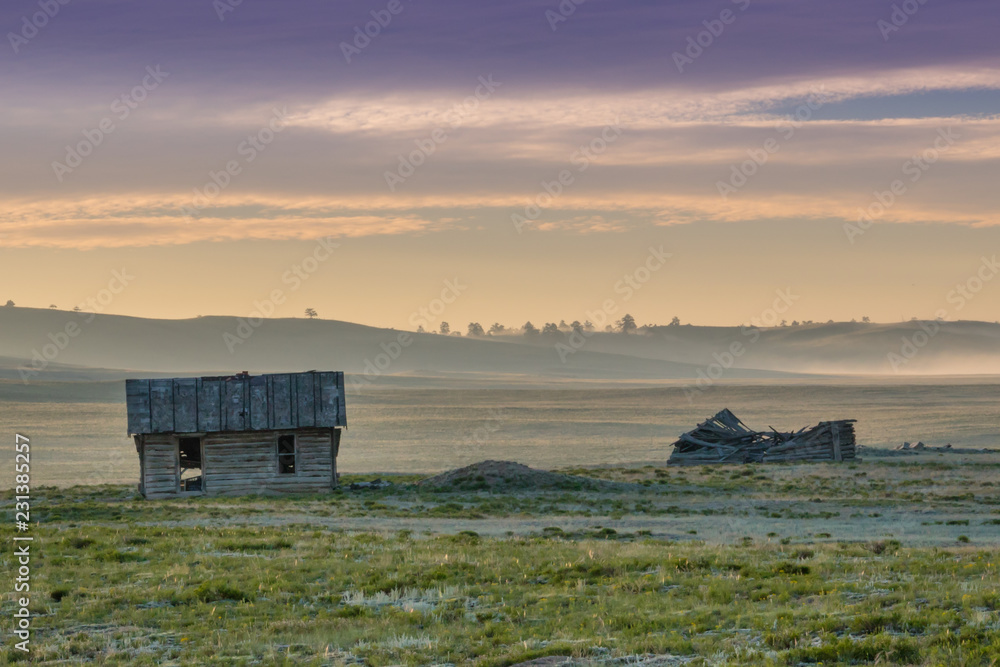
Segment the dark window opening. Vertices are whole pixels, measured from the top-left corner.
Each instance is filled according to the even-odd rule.
[[[296,456],[295,435],[283,435],[278,438],[277,450],[278,466],[278,474],[295,474],[296,470]]]
[[[178,455],[180,474],[179,487],[182,492],[194,491],[199,492],[203,490],[203,467],[201,457],[201,439],[197,437],[183,437],[178,439]]]

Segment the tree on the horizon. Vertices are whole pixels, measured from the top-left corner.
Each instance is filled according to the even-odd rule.
[[[871,323],[871,320],[869,316],[863,316],[862,318],[862,322],[865,323]]]
[[[594,324],[589,320],[585,320],[584,324],[583,322],[583,327],[585,331],[593,331],[595,328]]]
[[[525,336],[531,336],[536,335],[540,333],[538,329],[528,320],[522,328],[523,332]]]
[[[56,304],[50,304],[49,308],[52,309],[56,309],[58,308]]]
[[[5,307],[13,307],[15,306],[15,302],[12,300],[8,300],[5,305]]]
[[[468,324],[467,333],[468,336],[473,336],[480,337],[485,336],[485,331],[481,324],[477,322],[472,322]]]
[[[544,324],[542,331],[543,334],[556,334],[560,333],[560,329],[558,325],[552,322]]]
[[[449,323],[445,321],[442,321],[439,328],[440,335],[449,335],[451,331]]]
[[[495,322],[490,328],[488,333],[491,335],[498,335],[502,334],[506,331],[506,327],[504,325]]]
[[[419,325],[416,332],[419,333],[425,333],[425,329],[424,329],[423,325]]]
[[[305,314],[308,318],[312,319],[317,318],[318,314],[316,310],[312,308],[306,308],[305,310]]]
[[[616,322],[616,326],[621,333],[628,334],[635,332],[637,330],[637,326],[634,317],[629,314],[625,314],[622,318]]]
[[[681,322],[679,317],[678,316],[674,316],[671,320],[668,326],[680,326]]]
[[[584,325],[579,322],[578,320],[574,320],[570,325],[572,331],[582,334],[584,330]]]

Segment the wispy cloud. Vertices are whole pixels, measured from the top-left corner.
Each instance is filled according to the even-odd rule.
[[[834,13],[786,0],[754,0],[732,30],[680,77],[669,56],[713,11],[692,0],[662,6],[638,1],[584,5],[554,34],[544,18],[548,0],[517,0],[492,7],[451,1],[409,8],[365,51],[346,64],[337,47],[371,9],[353,0],[338,5],[302,0],[275,5],[244,3],[221,24],[206,3],[181,0],[168,6],[141,7],[115,2],[94,3],[93,13],[65,11],[30,47],[0,63],[7,89],[0,128],[6,159],[0,166],[0,245],[87,248],[259,239],[298,239],[335,233],[347,236],[421,234],[436,230],[506,226],[511,212],[523,207],[608,123],[618,123],[624,132],[532,226],[537,231],[568,234],[601,233],[709,221],[857,219],[858,210],[944,127],[960,127],[961,138],[881,221],[997,225],[994,178],[1000,157],[1000,117],[955,112],[946,116],[916,102],[900,114],[901,99],[918,94],[958,97],[971,91],[1000,91],[1000,77],[986,2],[967,0],[923,11],[887,45],[876,27],[886,10],[858,0],[845,0]],[[171,81],[101,144],[84,165],[57,181],[51,166],[108,112],[108,105],[143,72],[136,63],[164,63]],[[722,199],[716,184],[776,133],[789,109],[819,95],[827,111],[862,99],[885,111],[869,119],[818,115],[806,119],[740,192]],[[197,190],[239,153],[240,143],[262,126],[277,105],[289,112],[281,135],[189,221],[180,214]],[[383,176],[436,127],[453,127],[455,110],[472,96],[481,76],[504,82],[496,94],[466,113],[417,173],[390,194]],[[925,36],[932,27],[962,31],[964,48],[945,48]],[[18,9],[0,9],[0,24],[20,21]],[[185,49],[163,46],[183,33]]]

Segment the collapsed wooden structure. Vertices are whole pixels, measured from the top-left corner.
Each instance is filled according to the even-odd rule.
[[[811,428],[807,427],[795,432],[782,433],[772,429],[766,432],[752,430],[728,409],[724,409],[692,430],[682,434],[675,444],[667,465],[690,465],[813,461],[840,461],[856,459],[856,445],[854,427],[855,419],[823,422]]]
[[[140,461],[140,491],[146,499],[196,495],[329,491],[337,485],[337,461],[341,428],[347,426],[343,372],[307,372],[303,373],[189,378],[126,380],[128,434],[133,436]]]

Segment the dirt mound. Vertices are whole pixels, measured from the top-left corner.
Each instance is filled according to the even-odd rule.
[[[534,469],[516,462],[488,460],[443,473],[420,481],[418,485],[449,490],[509,490],[562,489],[571,490],[594,489],[611,484],[600,480]]]

